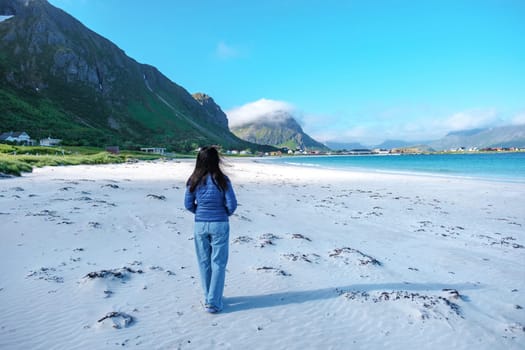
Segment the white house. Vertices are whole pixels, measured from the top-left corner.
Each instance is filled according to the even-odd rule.
[[[11,132],[6,132],[1,134],[0,137],[0,141],[4,141],[15,142],[26,144],[32,144],[33,142],[30,137],[26,132],[17,132],[9,131]]]
[[[375,148],[377,149],[373,149],[372,152],[374,154],[388,154],[391,152],[387,149],[383,149]]]
[[[140,149],[142,152],[158,154],[163,155],[165,154],[166,148],[153,147],[149,147],[147,148],[140,148]]]
[[[62,140],[60,139],[55,139],[48,137],[49,138],[41,139],[39,142],[40,146],[55,146],[59,144]]]

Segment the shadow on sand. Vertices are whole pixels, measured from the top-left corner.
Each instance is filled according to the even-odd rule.
[[[482,288],[482,285],[470,283],[456,284],[425,283],[386,283],[382,284],[358,284],[339,287],[328,288],[313,290],[284,292],[259,295],[228,297],[225,298],[225,307],[223,313],[228,313],[241,311],[250,309],[265,308],[295,304],[318,300],[336,298],[342,293],[350,291],[370,292],[375,291],[385,291],[389,292],[394,291],[418,291],[439,292],[445,289],[454,289],[460,291],[478,289]],[[468,297],[464,296],[463,301],[469,301]]]

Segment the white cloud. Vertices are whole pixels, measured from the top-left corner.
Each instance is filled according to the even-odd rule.
[[[395,113],[388,118],[378,110],[373,113],[377,118],[369,117],[368,113],[361,116],[350,116],[338,118],[332,123],[322,125],[318,123],[306,123],[304,130],[319,141],[359,142],[365,145],[376,145],[386,140],[402,140],[410,142],[428,141],[440,139],[450,132],[455,131],[496,126],[502,123],[496,110],[488,109],[469,110],[448,114],[426,110],[415,111],[409,117],[404,113]],[[513,123],[525,123],[525,113],[514,117]]]
[[[364,145],[371,146],[379,144],[386,140],[401,140],[409,142],[431,141],[439,139],[454,131],[497,126],[504,124],[498,111],[492,108],[467,110],[450,113],[426,107],[409,109],[404,108],[358,112],[343,115],[339,113],[333,115],[311,114],[306,112],[300,113],[296,107],[288,102],[265,99],[261,99],[227,111],[230,126],[234,127],[257,120],[264,116],[268,119],[277,118],[283,114],[278,111],[290,112],[295,119],[300,118],[300,123],[304,131],[315,139],[321,142],[333,141],[353,143],[358,142]],[[525,112],[517,115],[505,123],[525,124]]]
[[[454,114],[442,121],[438,122],[438,124],[442,124],[442,129],[448,129],[448,131],[455,131],[479,128],[488,126],[494,124],[498,121],[498,115],[495,109],[489,109],[487,110],[475,110],[460,112]]]
[[[318,141],[322,142],[333,141],[352,143],[354,142],[369,143],[371,144],[377,141],[374,136],[375,134],[372,129],[368,126],[361,125],[345,129],[336,129],[321,131],[314,131],[308,134]]]
[[[230,59],[238,57],[240,53],[239,50],[232,46],[225,43],[226,42],[220,41],[217,45],[215,50],[215,54],[218,58],[223,59]]]
[[[263,98],[254,102],[248,103],[242,106],[226,111],[228,118],[230,127],[239,126],[259,120],[264,117],[267,120],[280,120],[282,117],[282,112],[294,113],[295,109],[289,102],[266,99]]]
[[[516,125],[521,125],[525,124],[525,112],[522,112],[518,114],[511,119],[511,124]]]

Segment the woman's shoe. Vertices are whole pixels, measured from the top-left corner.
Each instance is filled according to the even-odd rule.
[[[205,311],[212,314],[218,313],[220,311],[215,307],[210,305],[206,305],[205,307]]]

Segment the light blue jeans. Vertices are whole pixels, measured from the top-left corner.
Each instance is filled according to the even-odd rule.
[[[226,267],[228,259],[229,245],[229,222],[195,222],[194,237],[195,248],[199,267],[202,287],[204,292],[205,304],[217,308],[219,311],[223,309],[223,292],[224,288]]]

